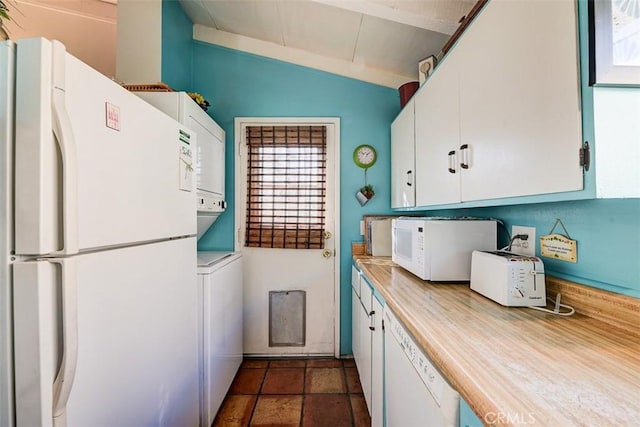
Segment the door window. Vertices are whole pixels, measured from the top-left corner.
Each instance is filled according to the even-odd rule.
[[[303,249],[324,249],[326,187],[326,165],[327,159],[326,126],[247,126],[246,141],[248,146],[247,193],[245,247]]]

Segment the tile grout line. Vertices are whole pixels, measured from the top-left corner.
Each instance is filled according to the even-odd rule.
[[[268,370],[269,370],[271,361],[266,361],[267,365],[265,369],[265,372],[257,392],[255,401],[251,412],[251,416],[249,417],[249,421],[248,425],[251,426],[260,397],[261,396],[262,388],[266,379]]]
[[[344,361],[341,361],[342,369],[343,381],[344,379],[347,401],[349,411],[351,418],[351,425],[355,427],[355,416],[353,412],[352,401],[351,396],[351,392],[348,381]]]
[[[306,360],[304,361],[303,376],[303,380],[301,398],[302,396],[301,409],[300,414],[299,427],[303,427],[304,419],[304,413],[306,401],[306,385],[307,365],[308,361]]]

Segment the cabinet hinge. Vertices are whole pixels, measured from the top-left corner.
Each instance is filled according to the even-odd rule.
[[[580,166],[582,166],[583,167],[585,171],[589,171],[590,163],[590,147],[588,141],[585,141],[582,147],[579,151],[579,156]]]

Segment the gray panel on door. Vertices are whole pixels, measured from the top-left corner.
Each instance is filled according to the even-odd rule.
[[[306,324],[306,291],[297,290],[293,291],[269,291],[269,347],[290,346],[305,346],[306,334],[305,336]]]

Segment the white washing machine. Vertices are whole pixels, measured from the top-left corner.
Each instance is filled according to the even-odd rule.
[[[199,309],[201,389],[202,426],[211,425],[242,361],[243,353],[243,316],[242,311],[243,289],[242,258],[240,252],[198,252],[198,288],[200,305]]]

